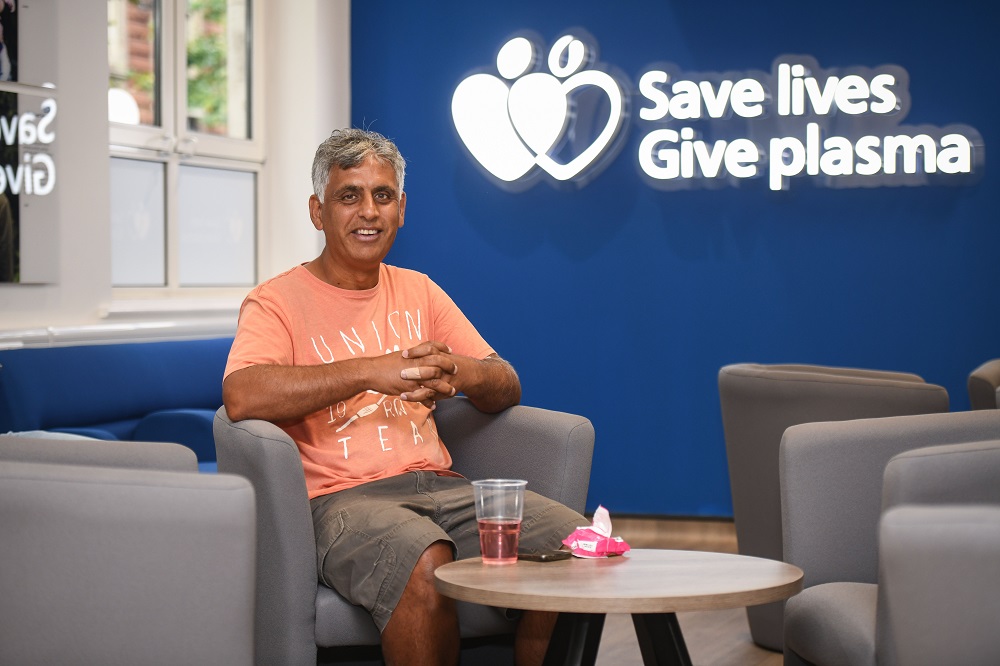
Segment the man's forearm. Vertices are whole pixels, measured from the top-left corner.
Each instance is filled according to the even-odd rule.
[[[351,359],[328,365],[296,366],[258,365],[238,370],[226,378],[223,387],[223,400],[230,418],[235,421],[253,418],[276,422],[299,419],[359,393],[367,388],[363,363],[364,359]]]
[[[463,392],[479,410],[488,413],[496,413],[514,405],[519,404],[521,396],[521,386],[517,373],[508,362],[497,356],[492,356],[476,362],[475,370],[478,375],[474,383],[462,387]]]

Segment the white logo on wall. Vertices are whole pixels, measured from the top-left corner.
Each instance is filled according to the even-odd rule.
[[[824,69],[809,55],[782,55],[775,59],[771,72],[686,73],[670,63],[653,65],[639,75],[636,127],[644,133],[638,144],[636,167],[649,185],[661,189],[715,188],[765,176],[770,190],[789,189],[793,180],[831,188],[942,184],[961,185],[976,181],[983,169],[985,152],[980,132],[966,124],[902,126],[911,106],[908,72],[897,65]],[[469,76],[458,85],[452,98],[452,114],[458,134],[476,161],[505,189],[523,189],[533,184],[541,170],[556,181],[584,184],[594,178],[621,148],[630,95],[626,78],[592,67],[597,42],[577,31],[557,39],[547,57],[548,72],[538,70],[538,48],[532,40],[520,36],[507,41],[497,54],[497,75],[481,73]],[[601,109],[595,110],[595,90],[599,95]]]
[[[552,46],[545,63],[548,71],[531,71],[539,65],[539,46],[531,39],[520,36],[507,41],[499,51],[496,63],[500,77],[485,73],[474,74],[464,79],[455,90],[452,101],[452,115],[458,134],[479,165],[502,183],[531,183],[540,170],[556,181],[583,184],[593,178],[603,164],[601,158],[614,151],[625,114],[625,95],[619,82],[606,72],[593,68],[596,49],[582,38],[569,34],[561,37]],[[602,106],[603,114],[594,109]]]

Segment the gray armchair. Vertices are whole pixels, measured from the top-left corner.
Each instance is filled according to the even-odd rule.
[[[984,409],[1000,409],[1000,359],[994,359],[984,363],[971,372],[967,381],[967,387],[970,399],[970,405],[973,410]]]
[[[92,467],[94,451],[83,451],[91,442],[31,442],[51,456],[68,444],[68,458],[81,451],[86,461],[71,465],[11,461],[20,454],[5,446],[7,438],[0,438],[0,525],[4,526],[0,549],[0,664],[252,664],[253,658],[255,543],[254,494],[248,481],[233,476],[114,467],[115,456]]]
[[[1000,634],[997,630],[997,620],[1000,616],[1000,505],[908,506],[889,508],[880,524],[880,603],[885,606],[878,626],[888,628],[896,654],[896,663],[912,666],[938,666],[942,664],[1000,664]]]
[[[366,610],[349,603],[334,591],[318,583],[312,521],[299,454],[295,444],[278,426],[259,420],[232,422],[223,408],[218,411],[214,425],[219,471],[236,473],[250,479],[256,491],[258,506],[258,573],[256,639],[256,663],[263,665],[316,664],[317,656],[335,658],[357,646],[377,646],[381,637]],[[494,416],[481,413],[466,399],[462,397],[440,402],[435,415],[440,436],[451,452],[455,470],[470,478],[504,477],[528,479],[528,488],[583,512],[587,495],[594,440],[593,425],[584,417],[518,405]],[[495,608],[459,603],[459,620],[463,639],[510,634],[514,624]]]
[[[778,467],[779,445],[787,427],[803,423],[943,412],[949,409],[948,392],[940,386],[926,383],[917,374],[809,365],[766,365],[746,363],[725,366],[720,371],[718,381],[738,548],[741,554],[780,560],[783,552]],[[747,608],[747,612],[752,638],[759,646],[781,651],[783,642],[783,602]]]
[[[786,665],[897,664],[892,634],[882,616],[890,606],[879,597],[886,592],[879,583],[878,525],[883,511],[901,504],[1000,503],[1000,411],[919,415],[829,423],[802,424],[788,429],[782,439],[779,459],[785,560],[804,569],[803,591],[786,603],[784,625]],[[959,606],[947,605],[951,612],[966,612]]]

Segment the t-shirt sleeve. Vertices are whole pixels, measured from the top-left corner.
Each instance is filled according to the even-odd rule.
[[[224,377],[228,377],[232,372],[254,365],[293,365],[293,349],[289,325],[284,315],[279,303],[263,295],[259,288],[249,294],[241,306],[237,329],[226,367]]]
[[[431,298],[434,305],[434,335],[435,339],[450,346],[454,353],[478,359],[483,359],[495,353],[493,349],[480,334],[476,328],[455,303],[451,297],[432,280],[428,279]]]

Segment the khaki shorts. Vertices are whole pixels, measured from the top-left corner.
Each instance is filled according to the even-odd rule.
[[[411,472],[314,498],[311,502],[317,545],[319,579],[351,602],[364,607],[370,612],[380,632],[385,628],[420,556],[433,542],[442,541],[451,543],[456,559],[480,556],[478,531],[471,483],[466,478],[438,475],[433,472]],[[554,549],[577,527],[589,524],[579,513],[533,492],[526,490],[519,548],[531,551]]]

